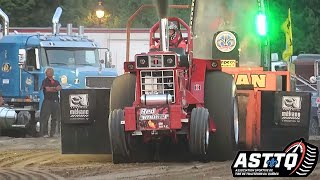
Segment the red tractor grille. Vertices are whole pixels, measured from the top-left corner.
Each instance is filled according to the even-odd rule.
[[[141,83],[141,95],[148,94],[169,94],[173,97],[172,101],[174,104],[175,100],[175,94],[174,75],[174,71],[172,70],[142,70],[144,71],[140,71]]]

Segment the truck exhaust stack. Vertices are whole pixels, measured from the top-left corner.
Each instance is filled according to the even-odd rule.
[[[1,23],[1,24],[3,28],[3,36],[7,36],[9,33],[9,19],[7,15],[0,9]]]
[[[52,30],[53,35],[59,34],[59,20],[62,13],[62,8],[60,7],[58,7],[55,12],[54,17],[53,15],[52,21],[53,25]]]
[[[84,26],[79,26],[78,30],[78,34],[79,36],[83,36],[84,34]]]
[[[67,35],[71,36],[72,34],[72,24],[67,24]]]
[[[165,52],[169,51],[169,37],[168,22],[168,18],[167,20],[168,14],[168,0],[156,0],[156,3],[158,15],[160,19],[160,30],[161,50]]]

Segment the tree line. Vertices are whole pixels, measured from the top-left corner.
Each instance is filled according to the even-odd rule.
[[[56,8],[60,6],[63,10],[60,22],[65,27],[67,23],[71,23],[75,26],[83,25],[87,27],[125,28],[129,17],[143,4],[150,4],[153,0],[101,0],[106,11],[105,15],[100,21],[95,14],[95,10],[99,0],[0,0],[0,7],[9,17],[11,27],[48,27],[52,25],[51,20]],[[294,55],[296,55],[302,52],[307,53],[320,53],[320,22],[320,2],[317,0],[276,0],[278,1],[269,0],[268,31],[270,36],[272,52],[277,52],[281,53],[285,47],[285,39],[284,34],[281,29],[281,25],[287,17],[289,7],[291,10]],[[150,28],[158,18],[155,9],[147,9],[132,23],[132,28]],[[190,9],[183,10],[173,9],[169,11],[171,16],[177,16],[189,23],[190,19]],[[171,4],[191,4],[191,0],[171,0]]]

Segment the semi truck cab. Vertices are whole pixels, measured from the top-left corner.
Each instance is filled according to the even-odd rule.
[[[43,94],[41,88],[41,84],[45,76],[45,69],[51,66],[54,70],[54,78],[59,81],[63,89],[96,88],[110,88],[113,80],[117,75],[116,69],[111,67],[111,61],[109,49],[99,47],[97,43],[83,35],[84,29],[81,25],[77,35],[72,34],[72,25],[68,23],[67,34],[59,34],[59,20],[62,10],[58,7],[52,19],[53,25],[53,29],[52,34],[43,35],[39,34],[20,34],[16,32],[9,35],[9,20],[5,13],[1,10],[1,17],[5,20],[4,23],[3,36],[0,40],[0,63],[1,67],[0,76],[0,85],[6,105],[0,109],[0,129],[22,128],[34,131],[36,129],[37,119],[39,117],[41,105],[43,100]],[[99,54],[104,51],[105,58],[102,60]]]

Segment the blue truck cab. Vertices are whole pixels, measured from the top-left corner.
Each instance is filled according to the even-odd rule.
[[[15,33],[9,35],[9,22],[8,18],[1,9],[0,16],[4,19],[3,30],[3,36],[0,40],[0,64],[1,68],[0,75],[0,87],[6,106],[0,108],[0,131],[4,129],[17,128],[30,129],[33,133],[36,129],[37,119],[39,118],[40,110],[43,99],[43,93],[41,89],[41,84],[45,77],[45,69],[51,66],[54,70],[54,78],[59,81],[63,89],[106,88],[111,88],[112,81],[117,75],[117,70],[111,67],[111,58],[109,49],[101,49],[94,41],[89,39],[83,35],[83,27],[79,26],[79,32],[76,36],[72,34],[72,25],[68,24],[67,34],[59,34],[59,19],[62,12],[62,8],[58,7],[52,19],[53,25],[53,33],[48,35],[34,34],[23,34]],[[105,54],[105,59],[101,60],[98,56],[103,50]]]

